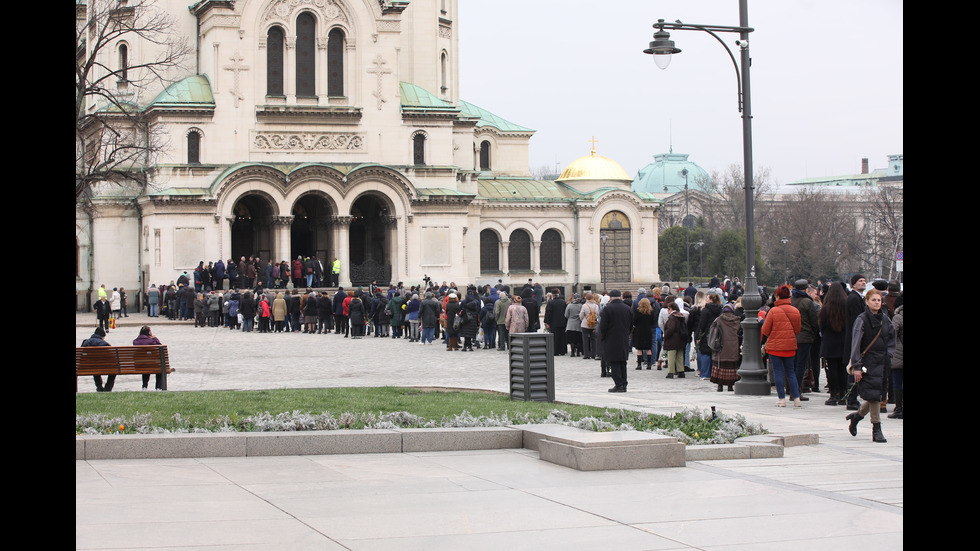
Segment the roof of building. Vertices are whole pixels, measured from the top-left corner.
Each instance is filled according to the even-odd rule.
[[[566,166],[556,181],[563,182],[581,180],[599,180],[629,182],[633,180],[618,163],[606,157],[598,155],[593,147],[590,155],[579,158]]]
[[[674,193],[684,190],[687,183],[689,189],[700,189],[708,191],[704,188],[710,184],[710,177],[704,169],[695,163],[688,160],[689,154],[674,154],[672,150],[668,153],[654,155],[655,162],[639,170],[637,175],[632,184],[633,191],[659,194],[664,193]],[[686,181],[684,173],[687,169]]]
[[[440,98],[436,95],[417,85],[406,82],[399,82],[401,108],[406,111],[438,111],[450,113],[457,112],[461,118],[476,120],[476,127],[491,127],[505,133],[533,133],[534,130],[511,122],[469,102],[460,100],[458,106]]]
[[[215,101],[208,77],[202,75],[193,75],[168,86],[149,103],[148,107],[156,107],[179,106],[184,107],[196,105],[201,106],[215,106]]]

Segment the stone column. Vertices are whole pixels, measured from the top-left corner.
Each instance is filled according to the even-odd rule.
[[[501,256],[500,269],[504,276],[509,275],[509,241],[501,241]]]
[[[284,259],[291,262],[290,253],[290,237],[291,227],[294,217],[292,216],[277,216],[272,219],[273,234],[272,241],[275,247],[271,252],[271,256],[270,260],[277,263]]]
[[[341,266],[341,272],[339,276],[339,285],[346,288],[351,286],[350,276],[351,270],[350,263],[349,244],[349,227],[355,217],[349,216],[334,216],[332,220],[336,229],[337,243],[337,249],[334,255],[340,260]],[[331,261],[331,270],[332,268],[332,259]]]

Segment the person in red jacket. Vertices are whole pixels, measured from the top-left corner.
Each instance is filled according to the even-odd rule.
[[[774,379],[778,397],[776,407],[785,407],[785,383],[789,383],[790,393],[795,407],[802,407],[799,388],[795,374],[794,359],[796,355],[797,343],[796,335],[801,331],[801,316],[799,310],[790,304],[791,288],[787,285],[783,285],[775,292],[776,302],[766,315],[761,334],[765,340],[765,349],[773,365]]]

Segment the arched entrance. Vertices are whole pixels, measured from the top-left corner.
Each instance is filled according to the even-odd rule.
[[[629,220],[622,212],[612,211],[604,216],[600,224],[600,275],[603,283],[623,283],[632,281],[631,270],[631,233]]]
[[[290,230],[290,249],[289,260],[301,255],[305,257],[314,255],[323,262],[333,254],[331,247],[330,223],[333,212],[330,204],[325,198],[315,195],[305,195],[295,203],[292,210],[293,218]]]
[[[259,195],[251,194],[242,197],[236,201],[233,211],[234,215],[231,231],[231,250],[232,258],[236,260],[242,257],[258,257],[270,260],[273,241],[273,233],[272,221],[273,211],[269,201]]]
[[[379,285],[386,285],[391,283],[392,266],[390,253],[393,237],[391,230],[393,223],[392,211],[386,201],[377,196],[368,194],[357,199],[352,206],[351,211],[352,220],[350,224],[349,239],[349,256],[351,284],[356,285],[367,285],[376,280]]]

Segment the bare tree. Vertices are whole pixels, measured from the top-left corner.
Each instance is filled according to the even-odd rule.
[[[896,253],[903,250],[904,243],[903,222],[903,193],[902,186],[878,185],[869,189],[865,198],[867,203],[864,212],[864,226],[861,234],[864,240],[862,264],[878,277],[892,280],[894,276]]]
[[[92,187],[102,182],[117,184],[134,183],[142,188],[147,184],[144,169],[151,162],[156,152],[164,145],[151,129],[150,117],[140,106],[143,95],[159,91],[190,51],[186,41],[175,34],[175,21],[151,0],[90,0],[85,4],[76,5],[76,205],[87,203]],[[137,45],[141,54],[137,60],[130,55]]]
[[[745,229],[745,196],[744,171],[741,165],[732,164],[722,173],[713,172],[710,181],[708,189],[717,196],[719,202],[716,208],[706,215],[707,223],[710,228],[716,231],[728,229]],[[757,167],[753,177],[755,205],[755,216],[757,220],[764,214],[765,205],[762,199],[771,193],[773,187],[769,167]]]
[[[759,232],[765,258],[773,271],[773,275],[779,282],[805,278],[835,278],[839,276],[841,261],[853,256],[855,249],[855,237],[857,228],[856,197],[810,187],[802,187],[794,194],[780,196],[768,209],[768,216],[760,221]]]

